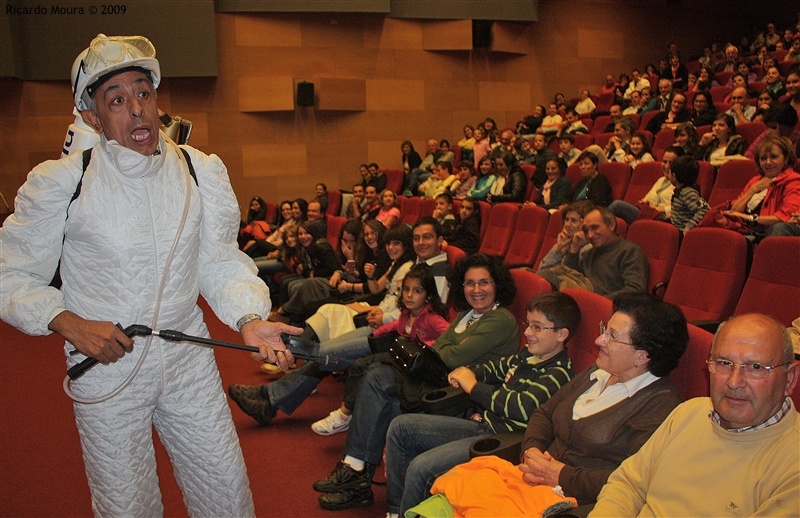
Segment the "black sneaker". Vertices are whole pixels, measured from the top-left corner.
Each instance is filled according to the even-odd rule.
[[[370,506],[373,502],[373,493],[370,487],[363,489],[353,489],[335,493],[330,493],[319,496],[318,501],[321,507],[326,510],[333,511],[343,510],[353,508]]]
[[[355,470],[347,464],[340,461],[335,468],[327,478],[319,480],[313,484],[313,488],[317,491],[325,493],[338,493],[347,490],[359,490],[370,489],[371,485],[371,477],[367,469],[360,471]]]
[[[239,385],[235,384],[229,387],[228,392],[230,396],[240,409],[248,415],[256,420],[261,426],[267,426],[276,415],[277,411],[271,408],[269,399],[261,396],[260,386]]]

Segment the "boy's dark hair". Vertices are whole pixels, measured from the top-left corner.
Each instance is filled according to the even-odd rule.
[[[443,192],[435,197],[436,201],[440,198],[444,198],[447,203],[451,205],[453,205],[453,199],[452,195],[448,192]]]
[[[671,165],[671,170],[677,181],[683,186],[690,186],[695,185],[699,174],[699,165],[693,157],[689,155],[685,155],[676,158]]]
[[[664,153],[669,152],[673,153],[678,157],[680,157],[686,155],[686,154],[685,150],[680,146],[676,146],[672,145],[664,149]]]
[[[536,296],[530,300],[527,306],[527,312],[538,311],[553,323],[554,327],[567,329],[569,333],[565,343],[572,337],[577,328],[580,323],[581,317],[581,311],[576,301],[569,295],[559,292],[553,292]]]
[[[562,216],[562,221],[568,212],[575,212],[582,218],[591,211],[595,209],[594,203],[589,200],[577,200],[579,201],[574,201],[567,205],[561,212]]]
[[[474,172],[474,166],[473,162],[469,161],[460,161],[458,165],[458,169],[465,169],[463,168],[469,169]]]

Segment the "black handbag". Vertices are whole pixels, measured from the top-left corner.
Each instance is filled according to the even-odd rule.
[[[400,336],[395,330],[378,336],[376,336],[372,332],[367,338],[370,349],[372,355],[388,351],[398,337]]]
[[[422,382],[435,388],[447,386],[447,376],[449,372],[449,368],[434,350],[406,337],[398,336],[389,349],[389,354],[396,368],[410,378]]]

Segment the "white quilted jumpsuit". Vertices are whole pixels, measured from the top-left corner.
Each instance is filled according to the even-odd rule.
[[[18,193],[15,213],[7,219],[0,235],[0,317],[30,335],[48,334],[47,324],[65,308],[84,318],[130,325],[139,323],[158,329],[174,329],[192,335],[209,336],[196,300],[201,293],[222,321],[232,325],[245,314],[269,314],[267,287],[256,277],[254,263],[236,248],[239,210],[222,160],[187,147],[196,171],[199,186],[190,178],[180,149],[162,136],[161,149],[156,165],[145,177],[131,178],[120,172],[106,150],[105,140],[95,146],[79,197],[72,203],[65,223],[65,212],[82,170],[81,153],[38,165]],[[152,432],[154,425],[169,454],[190,515],[240,517],[255,515],[243,458],[211,348],[154,339],[139,375],[120,394],[103,403],[73,405],[96,516],[159,516],[164,513],[156,472]],[[97,365],[71,386],[80,397],[97,397],[114,390],[131,371],[142,353],[147,338],[137,337],[133,351],[111,365]],[[183,212],[187,186],[191,193],[189,213],[169,274],[157,324],[152,323],[162,273]],[[47,287],[61,255],[62,290]],[[68,367],[84,359],[84,355],[68,356]]]

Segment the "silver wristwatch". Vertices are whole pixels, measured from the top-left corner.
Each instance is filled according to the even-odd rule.
[[[261,316],[257,314],[247,314],[241,318],[236,322],[236,326],[237,330],[241,332],[242,328],[248,323],[255,321],[263,320]]]

